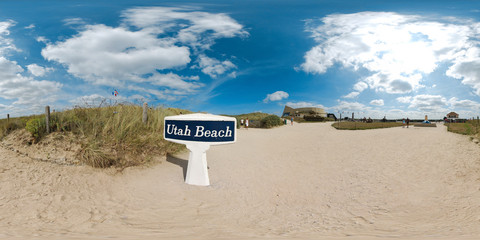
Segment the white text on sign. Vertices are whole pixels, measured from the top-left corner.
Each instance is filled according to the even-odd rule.
[[[195,133],[193,137],[231,137],[232,135],[232,131],[228,125],[225,130],[205,130],[205,126],[196,126],[196,128]],[[167,134],[169,135],[184,136],[191,136],[191,130],[190,130],[188,125],[185,125],[185,128],[179,128],[174,124],[167,124]]]

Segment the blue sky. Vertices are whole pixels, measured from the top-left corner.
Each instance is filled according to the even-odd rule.
[[[217,114],[237,114],[259,111],[281,115],[284,106],[299,107],[314,106],[324,108],[329,112],[376,118],[422,118],[425,114],[432,118],[441,118],[451,111],[459,113],[461,117],[467,118],[480,116],[480,1],[272,1],[63,1],[57,0],[23,1],[0,1],[0,118],[41,113],[46,105],[59,110],[72,108],[76,105],[98,106],[103,102],[124,102],[141,103],[145,101],[154,106],[176,107]],[[119,96],[111,96],[114,90],[118,90]]]

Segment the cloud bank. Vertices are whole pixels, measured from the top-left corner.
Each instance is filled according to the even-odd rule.
[[[158,98],[171,100],[178,96],[184,96],[195,92],[205,84],[198,82],[199,75],[187,76],[182,76],[176,72],[189,67],[193,69],[198,68],[200,72],[211,78],[216,78],[222,75],[236,76],[233,72],[237,66],[229,60],[220,60],[207,56],[205,52],[220,38],[246,37],[248,34],[241,25],[224,13],[210,13],[184,8],[149,7],[127,9],[121,13],[121,24],[117,27],[107,26],[102,24],[84,25],[82,29],[78,25],[85,23],[79,19],[66,19],[65,23],[69,25],[75,24],[79,32],[74,36],[63,41],[48,43],[41,53],[45,59],[57,62],[65,66],[69,73],[92,84],[116,87],[127,87],[131,90],[140,91]]]
[[[334,14],[326,16],[319,21],[313,20],[307,20],[306,29],[317,44],[304,55],[305,62],[300,66],[306,73],[323,74],[336,63],[356,71],[362,69],[367,70],[370,74],[361,79],[353,88],[360,93],[368,87],[376,91],[392,94],[400,94],[409,93],[423,87],[422,82],[425,76],[436,70],[441,62],[450,64],[445,74],[450,77],[462,80],[462,83],[472,87],[477,95],[480,95],[480,23],[469,20],[450,18],[433,20],[429,18],[417,15],[406,15],[390,12],[362,12],[351,14]]]
[[[9,37],[10,33],[9,29],[16,24],[12,21],[7,21],[5,22],[0,22],[0,98],[10,101],[10,105],[2,105],[2,109],[11,109],[15,115],[16,112],[21,112],[21,114],[30,114],[40,107],[57,100],[57,94],[62,87],[62,84],[54,81],[38,80],[35,77],[42,75],[40,67],[44,71],[48,71],[43,68],[35,64],[28,67],[34,77],[25,76],[25,70],[15,61],[9,59],[9,53],[12,52],[19,51],[15,46],[12,39]]]

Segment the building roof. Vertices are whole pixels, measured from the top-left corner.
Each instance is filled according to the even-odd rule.
[[[451,112],[447,114],[447,117],[452,118],[458,118],[459,116],[460,115],[454,112]]]
[[[295,109],[288,106],[285,106],[282,116],[289,115],[298,114],[317,115],[326,115],[327,114],[324,109],[321,108],[311,107],[297,108]]]

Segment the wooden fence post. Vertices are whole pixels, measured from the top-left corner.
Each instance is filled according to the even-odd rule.
[[[46,124],[46,130],[47,134],[50,133],[50,107],[48,106],[45,107]]]
[[[148,105],[145,101],[143,104],[143,115],[142,119],[143,123],[145,123],[146,125],[148,118],[147,113],[148,109]]]
[[[7,114],[7,125],[9,122],[9,118],[10,118],[9,114]]]

